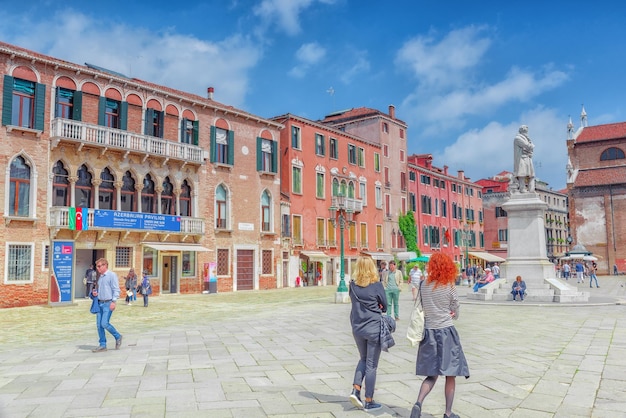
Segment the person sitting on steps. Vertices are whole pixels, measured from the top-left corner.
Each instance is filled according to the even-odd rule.
[[[526,294],[526,285],[521,276],[517,275],[515,283],[514,281],[512,285],[512,290],[511,292],[513,296],[513,300],[515,301],[517,296],[519,295],[521,301],[523,301]]]

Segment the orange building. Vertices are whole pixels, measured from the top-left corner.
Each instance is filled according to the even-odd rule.
[[[272,118],[283,126],[280,139],[281,173],[281,191],[288,205],[288,210],[283,215],[283,235],[290,240],[291,251],[288,255],[288,285],[337,284],[341,268],[340,263],[341,229],[339,224],[333,221],[330,209],[342,203],[352,219],[345,224],[344,234],[345,274],[347,279],[352,269],[352,264],[361,253],[370,253],[375,259],[391,258],[390,254],[384,252],[383,231],[383,186],[381,180],[380,144],[345,132],[328,125],[289,114]]]

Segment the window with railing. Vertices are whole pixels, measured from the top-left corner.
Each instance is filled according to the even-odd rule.
[[[69,206],[69,172],[65,168],[63,162],[59,160],[54,164],[53,169],[53,199],[52,206]]]
[[[132,267],[132,255],[133,247],[128,247],[118,246],[115,250],[115,268],[128,268]]]
[[[29,282],[33,280],[33,271],[32,267],[34,264],[34,244],[19,244],[7,244],[6,249],[6,282],[10,283],[21,282]]]

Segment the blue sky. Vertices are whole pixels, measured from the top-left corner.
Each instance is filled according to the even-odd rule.
[[[517,2],[448,0],[444,1],[398,0],[391,2],[367,0],[217,0],[173,2],[135,0],[96,2],[80,0],[50,1],[3,2],[0,12],[0,40],[80,64],[91,63],[142,79],[205,96],[207,86],[215,87],[215,100],[267,118],[289,112],[315,121],[334,111],[365,106],[386,112],[390,104],[396,105],[396,116],[408,124],[408,153],[433,153],[437,167],[447,165],[452,173],[462,169],[473,180],[490,177],[503,170],[513,170],[512,142],[519,126],[525,123],[536,146],[534,159],[537,176],[558,190],[565,186],[567,124],[570,117],[577,128],[583,103],[591,125],[625,121],[624,83],[626,24],[626,4],[617,1],[571,2],[534,1]]]

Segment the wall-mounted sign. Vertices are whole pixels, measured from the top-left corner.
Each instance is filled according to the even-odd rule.
[[[165,231],[180,232],[181,216],[146,213],[131,212],[107,210],[95,209],[93,223],[95,227],[126,229],[136,229],[158,231]]]

